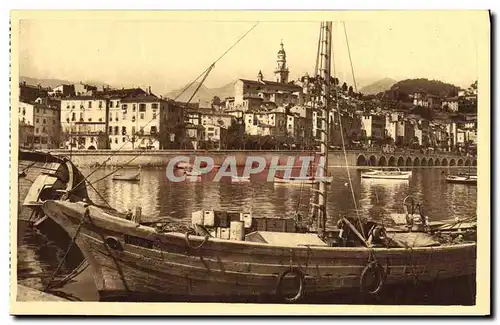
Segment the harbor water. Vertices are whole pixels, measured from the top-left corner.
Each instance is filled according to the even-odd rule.
[[[165,168],[142,168],[140,182],[115,181],[108,177],[93,184],[94,189],[88,187],[89,194],[94,201],[101,204],[108,204],[120,211],[142,207],[143,220],[151,220],[168,217],[174,222],[186,225],[190,224],[192,212],[198,210],[245,210],[261,216],[291,216],[297,212],[307,217],[311,195],[310,186],[276,184],[266,181],[267,173],[252,175],[250,183],[232,183],[230,178],[215,182],[210,174],[199,181],[175,183],[168,180]],[[326,227],[334,227],[340,215],[367,217],[378,219],[391,214],[403,212],[403,199],[410,194],[420,203],[430,221],[476,216],[477,186],[445,183],[444,173],[454,173],[456,169],[436,168],[415,168],[409,181],[381,181],[361,179],[359,169],[332,168],[328,171],[333,177],[333,182],[328,187],[327,209],[329,218]],[[65,252],[65,248],[48,236],[20,221],[18,225],[18,283],[41,290],[50,279]],[[474,304],[475,284],[465,280],[460,281],[468,283],[452,283],[446,285],[446,290],[434,288],[430,294],[429,288],[413,290],[422,291],[420,295],[412,293],[412,298],[403,302],[410,304],[431,304],[437,301],[441,304]],[[97,299],[96,294],[91,292],[92,276],[88,269],[70,284],[71,288],[69,295],[76,299],[87,300]],[[25,177],[19,179],[19,220],[28,220],[30,211],[20,205],[31,184],[40,170],[32,167]],[[105,168],[96,171],[82,168],[83,175],[93,174],[88,178],[91,183],[110,173],[113,169]],[[379,303],[401,303],[401,295],[405,296],[407,292],[393,293]],[[61,273],[68,272],[80,262],[76,260],[64,262]],[[124,169],[120,173],[136,173],[136,169]],[[357,297],[348,297],[351,304]],[[333,302],[322,299],[322,303]]]

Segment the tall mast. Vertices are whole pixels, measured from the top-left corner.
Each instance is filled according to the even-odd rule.
[[[317,98],[316,103],[317,117],[320,121],[320,141],[319,164],[318,164],[320,179],[318,186],[313,189],[314,197],[317,197],[317,204],[313,204],[311,210],[317,221],[316,229],[324,231],[326,226],[326,218],[327,184],[325,179],[328,175],[327,171],[328,165],[328,151],[329,129],[330,94],[331,72],[331,54],[332,32],[332,22],[321,22],[317,64],[316,79],[316,85],[321,88],[321,92]]]

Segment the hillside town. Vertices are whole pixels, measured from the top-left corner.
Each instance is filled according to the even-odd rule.
[[[290,72],[284,45],[282,42],[277,53],[276,66],[272,76],[266,76],[259,70],[254,80],[242,79],[235,80],[233,96],[221,99],[216,95],[210,102],[200,101],[183,102],[154,93],[152,89],[99,87],[82,83],[64,84],[51,88],[20,82],[19,87],[19,136],[20,146],[33,149],[110,150],[150,150],[173,149],[198,150],[222,149],[273,150],[314,150],[317,145],[319,120],[311,102],[314,92],[314,78],[306,74],[297,80],[289,80]],[[329,146],[333,149],[339,148],[356,149],[380,148],[391,151],[395,148],[471,153],[475,153],[477,142],[477,81],[467,89],[460,89],[456,94],[440,96],[416,88],[403,103],[399,97],[385,94],[363,96],[356,88],[333,78],[336,91],[332,98],[337,108],[330,112]]]

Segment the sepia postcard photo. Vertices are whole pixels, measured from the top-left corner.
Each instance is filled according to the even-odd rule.
[[[19,315],[490,315],[490,11],[11,11],[11,208],[11,268],[10,313]]]

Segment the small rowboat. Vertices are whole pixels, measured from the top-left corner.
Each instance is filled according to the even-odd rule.
[[[477,176],[475,175],[449,175],[445,178],[448,183],[459,184],[464,184],[477,185]]]
[[[411,177],[412,173],[411,171],[399,171],[401,170],[392,171],[372,170],[370,171],[361,173],[361,178],[370,179],[377,179],[398,180],[407,180]]]
[[[140,173],[136,173],[138,174],[130,175],[126,175],[118,174],[113,176],[112,178],[113,180],[128,181],[135,182],[140,181]]]
[[[306,185],[310,185],[320,183],[318,182],[323,181],[328,184],[332,183],[333,178],[332,176],[321,178],[313,177],[309,176],[303,177],[290,177],[286,178],[281,176],[275,176],[274,178],[274,182],[275,184],[279,184],[302,185],[302,184]]]

